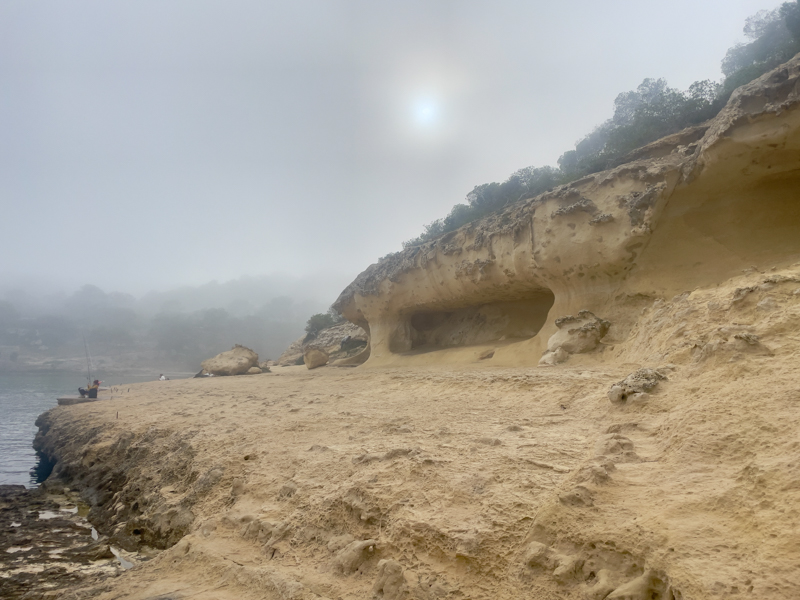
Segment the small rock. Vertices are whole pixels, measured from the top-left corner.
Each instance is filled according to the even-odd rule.
[[[555,351],[546,351],[543,355],[538,364],[540,366],[553,366],[565,362],[569,357],[569,353],[559,346]]]
[[[553,567],[554,562],[550,556],[550,550],[546,545],[535,541],[529,544],[525,554],[524,561],[527,566],[548,569]]]
[[[738,333],[734,335],[735,339],[743,341],[749,345],[757,345],[760,343],[760,339],[757,335],[750,333],[745,332],[743,333]]]
[[[559,556],[558,562],[558,566],[553,572],[553,576],[555,580],[561,583],[566,583],[577,578],[579,571],[583,568],[584,560],[574,556]]]
[[[245,483],[243,479],[239,478],[235,478],[232,483],[231,490],[231,494],[234,496],[238,496],[242,495],[245,491]]]
[[[295,483],[290,481],[283,485],[279,492],[279,498],[289,498],[293,497],[296,493],[298,488]]]
[[[612,433],[604,436],[597,441],[595,445],[595,456],[600,458],[605,457],[609,457],[615,462],[635,462],[640,459],[635,452],[633,442],[628,438],[618,433]]]
[[[495,438],[483,437],[476,440],[476,442],[482,444],[492,446],[498,446],[502,445],[502,440]]]
[[[373,552],[378,543],[377,540],[369,539],[370,540],[356,541],[352,542],[339,551],[334,559],[334,565],[343,573],[348,574],[356,571],[361,565],[365,561],[370,557],[370,553]]]
[[[582,485],[578,485],[569,492],[559,495],[559,501],[563,504],[570,506],[593,506],[593,494],[588,488]]]
[[[647,393],[654,389],[660,381],[668,379],[662,373],[656,370],[647,368],[643,368],[629,375],[621,381],[611,386],[607,394],[609,399],[613,403],[618,403],[630,399],[636,396],[635,400],[644,400],[648,397]]]
[[[303,361],[309,370],[323,366],[327,364],[329,359],[328,353],[316,347],[308,347],[304,352],[303,357]]]
[[[581,310],[577,316],[567,316],[556,319],[555,324],[559,329],[548,341],[547,350],[539,362],[539,366],[550,366],[564,362],[570,355],[590,352],[596,349],[607,332],[610,326],[609,322],[596,316],[588,310]]]
[[[327,546],[328,550],[332,552],[337,552],[348,545],[354,541],[353,535],[347,534],[341,534],[343,535],[333,537],[328,541]]]
[[[378,562],[378,575],[372,589],[373,596],[377,598],[382,598],[385,600],[398,600],[404,597],[405,586],[405,582],[402,565],[397,561],[384,559]]]

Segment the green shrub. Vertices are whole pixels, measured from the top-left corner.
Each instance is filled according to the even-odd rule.
[[[320,313],[313,315],[308,319],[305,331],[309,334],[315,335],[320,331],[335,325],[336,321],[330,313]]]
[[[793,0],[772,11],[760,11],[746,20],[744,33],[752,41],[729,49],[720,67],[725,77],[720,84],[707,80],[694,82],[686,91],[670,88],[664,79],[646,79],[634,90],[619,94],[615,100],[615,115],[576,143],[575,148],[562,154],[558,160],[558,167],[528,167],[515,172],[504,182],[483,184],[475,187],[466,197],[466,203],[456,204],[447,216],[429,223],[421,235],[402,244],[406,248],[420,245],[516,202],[534,197],[556,186],[572,182],[584,176],[620,165],[631,151],[661,138],[714,117],[725,105],[735,89],[746,84],[793,57],[800,49],[800,0]]]

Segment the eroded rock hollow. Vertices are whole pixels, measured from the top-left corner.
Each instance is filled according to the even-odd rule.
[[[718,284],[748,267],[767,268],[792,263],[800,253],[800,87],[800,57],[736,91],[720,114],[711,121],[660,140],[634,152],[622,167],[589,176],[518,204],[427,243],[384,258],[361,273],[340,295],[335,306],[344,316],[370,332],[369,364],[373,365],[490,360],[499,365],[535,365],[548,350],[548,340],[559,331],[557,321],[587,310],[610,323],[605,345],[624,340],[636,316],[629,299],[665,297],[699,286]],[[566,361],[571,353],[566,347],[545,363]]]

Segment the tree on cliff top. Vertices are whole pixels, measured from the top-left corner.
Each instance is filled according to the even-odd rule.
[[[612,168],[622,163],[630,152],[665,136],[713,118],[724,106],[735,89],[755,79],[800,52],[800,0],[793,0],[772,11],[760,11],[746,20],[744,31],[750,43],[739,44],[728,50],[720,68],[725,78],[719,83],[707,80],[694,82],[686,91],[670,88],[665,80],[647,78],[634,90],[619,94],[615,100],[613,116],[576,143],[575,148],[564,153],[558,160],[558,167],[528,167],[515,172],[505,182],[477,185],[466,197],[466,203],[456,204],[447,216],[429,223],[421,235],[402,244],[407,248],[422,244],[513,203],[533,197],[559,185],[569,183],[589,174]]]

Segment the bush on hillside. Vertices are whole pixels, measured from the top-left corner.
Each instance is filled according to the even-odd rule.
[[[456,204],[447,216],[429,223],[421,235],[402,244],[406,248],[422,244],[513,203],[534,197],[552,188],[621,164],[630,152],[658,139],[713,118],[724,106],[735,89],[759,77],[800,52],[800,0],[793,0],[772,11],[761,11],[746,20],[744,32],[750,42],[730,48],[720,66],[725,78],[721,82],[697,81],[684,91],[669,87],[665,79],[646,79],[634,90],[619,94],[615,100],[613,116],[575,144],[575,148],[564,153],[558,160],[558,167],[528,167],[515,172],[505,182],[483,184],[475,187],[466,197],[466,203]]]
[[[332,308],[326,313],[320,313],[312,315],[308,320],[306,325],[305,330],[310,336],[314,336],[318,333],[323,330],[341,323],[345,320],[341,315]]]

